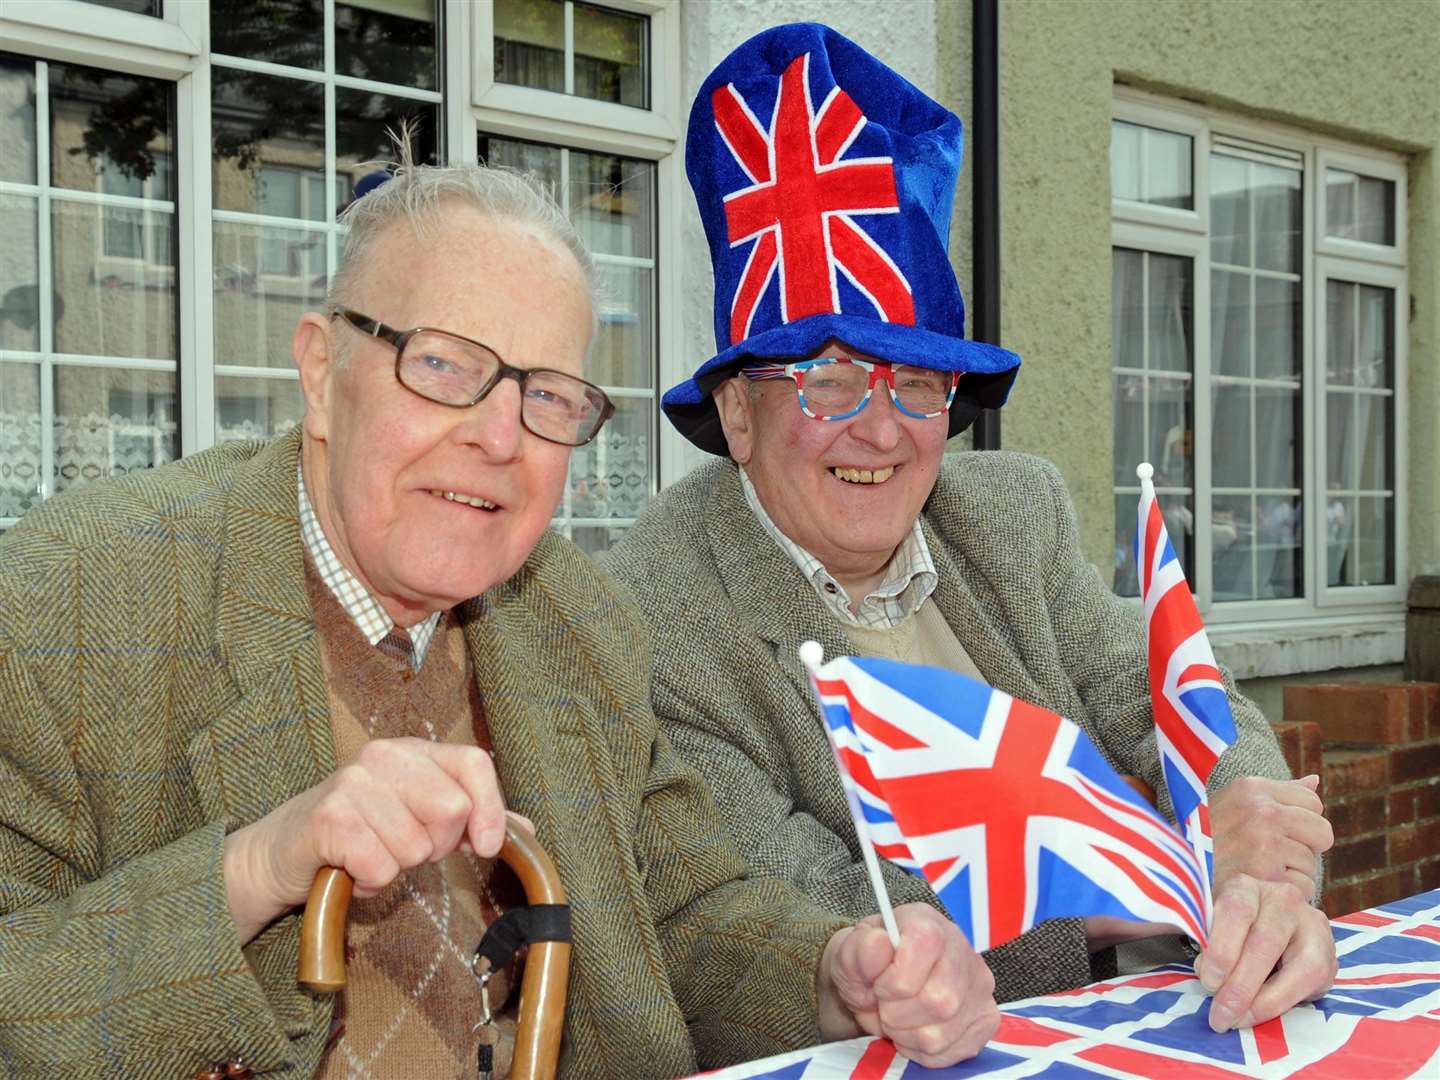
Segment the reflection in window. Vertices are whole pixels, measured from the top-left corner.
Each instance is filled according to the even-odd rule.
[[[1395,245],[1395,185],[1393,181],[1358,174],[1344,170],[1332,168],[1326,170],[1325,198],[1327,235],[1337,238],[1386,245]]]
[[[1193,139],[1185,135],[1117,120],[1113,123],[1110,154],[1113,198],[1179,209],[1193,209]]]
[[[564,0],[494,0],[494,60],[496,81],[645,109],[650,108],[649,69],[649,18],[600,6]],[[567,51],[567,22],[572,44]]]

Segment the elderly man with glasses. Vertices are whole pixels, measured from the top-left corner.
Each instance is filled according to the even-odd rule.
[[[474,1076],[489,1006],[500,1012],[494,1076],[508,1074],[514,1008],[502,1010],[513,968],[482,982],[471,962],[483,931],[522,899],[514,874],[495,860],[510,811],[527,816],[558,868],[573,915],[572,978],[559,1075],[600,1080],[673,1076],[826,1039],[881,1032],[918,1058],[942,1065],[977,1052],[998,1023],[987,970],[932,908],[903,910],[900,948],[870,924],[853,929],[781,881],[750,880],[698,774],[674,756],[649,707],[642,621],[573,545],[546,530],[563,492],[571,448],[593,439],[613,407],[580,373],[594,327],[591,262],[562,213],[520,177],[479,167],[401,168],[347,210],[346,253],[329,312],[303,315],[292,340],[306,407],[301,428],[270,442],[219,446],[152,473],[97,484],[39,507],[0,541],[0,1063],[17,1076]],[[300,905],[323,867],[342,867],[355,881],[348,945],[349,983],[337,1002],[296,986]]]
[[[947,439],[1005,400],[1020,360],[1012,352],[964,339],[964,308],[946,248],[961,143],[960,120],[852,42],[813,23],[769,30],[736,49],[701,86],[690,117],[686,160],[714,263],[717,354],[663,398],[666,415],[694,445],[719,457],[669,488],[603,561],[636,597],[655,634],[654,709],[678,750],[703,771],[753,871],[786,877],[832,911],[859,918],[877,908],[839,778],[798,647],[813,638],[826,653],[879,656],[953,669],[1077,721],[1118,768],[1163,795],[1138,612],[1111,593],[1081,552],[1074,512],[1057,468],[1016,452],[944,455]],[[1212,947],[1200,960],[1201,979],[1218,994],[1209,1018],[1218,1029],[1266,1018],[1328,987],[1336,962],[1327,922],[1312,906],[1320,854],[1333,841],[1311,778],[1292,782],[1269,725],[1225,677],[1240,734],[1211,777],[1218,902]],[[1101,919],[1052,921],[987,954],[1001,1001],[1075,986],[1113,969],[1113,945],[1154,938],[1158,928]],[[884,862],[885,881],[894,900],[939,902],[924,880]]]

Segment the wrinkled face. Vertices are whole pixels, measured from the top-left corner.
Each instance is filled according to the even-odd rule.
[[[717,401],[732,456],[745,467],[765,510],[787,536],[820,560],[841,582],[879,572],[914,524],[935,483],[947,435],[947,415],[920,420],[898,412],[883,386],[877,386],[868,405],[852,418],[836,421],[811,420],[799,407],[795,383],[787,378],[755,383],[737,377],[717,390]],[[831,343],[816,356],[876,360],[838,343]],[[757,398],[751,397],[751,385],[761,388]]]
[[[519,383],[505,378],[479,404],[461,410],[429,402],[396,381],[394,348],[340,321],[309,314],[296,331],[295,353],[306,398],[304,465],[307,490],[336,553],[402,626],[484,592],[513,574],[523,564],[556,510],[563,488],[571,448],[544,441],[521,427]],[[403,221],[378,236],[369,256],[371,267],[348,306],[399,330],[428,325],[483,342],[513,367],[550,367],[579,376],[592,324],[583,275],[570,252],[532,227],[490,218],[472,207],[445,206],[438,234],[421,241]],[[335,365],[335,345],[343,347],[346,363]]]

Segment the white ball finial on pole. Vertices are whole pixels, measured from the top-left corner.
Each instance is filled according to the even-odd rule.
[[[1136,475],[1142,482],[1147,482],[1152,480],[1154,472],[1153,467],[1149,462],[1142,462],[1136,468]]]
[[[823,647],[815,640],[807,640],[799,646],[798,653],[800,660],[812,671],[817,668],[823,663],[824,655]]]

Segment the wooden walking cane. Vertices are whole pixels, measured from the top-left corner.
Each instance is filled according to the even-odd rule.
[[[511,1080],[551,1080],[556,1073],[568,983],[568,970],[571,947],[569,941],[541,941],[530,944],[524,969]],[[346,920],[353,882],[344,870],[327,866],[317,873],[302,919],[298,975],[299,983],[319,992],[336,992],[346,984],[344,949]],[[499,856],[517,874],[530,904],[566,905],[565,891],[553,863],[529,827],[510,819]]]

